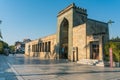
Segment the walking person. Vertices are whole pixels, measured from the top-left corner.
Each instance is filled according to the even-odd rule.
[[[6,48],[4,50],[5,55],[8,56],[9,54],[9,50],[10,49]]]
[[[15,55],[15,51],[11,53],[13,54],[13,57]]]
[[[13,56],[16,56],[17,50],[16,48],[14,52],[13,51]]]

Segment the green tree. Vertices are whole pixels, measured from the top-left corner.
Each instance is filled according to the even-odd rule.
[[[117,42],[115,41],[120,41],[120,39],[117,35],[117,37],[114,38],[113,36],[111,39],[111,41]]]
[[[10,51],[13,52],[15,51],[15,47],[16,46],[12,45],[10,46],[9,47]]]
[[[0,40],[0,54],[4,53],[3,52],[3,44]]]
[[[0,54],[4,54],[4,49],[7,48],[8,48],[8,44],[6,42],[2,41],[0,41]]]
[[[115,39],[111,38],[113,39],[107,43],[106,42],[105,49],[105,60],[109,60],[109,48],[112,48],[113,56],[113,60],[118,62],[120,57],[119,53],[120,55],[120,41],[119,40],[120,38],[116,37],[118,38],[113,38]]]

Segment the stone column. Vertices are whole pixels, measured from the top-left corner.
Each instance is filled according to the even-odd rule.
[[[103,38],[102,40],[102,35],[100,35],[99,38],[99,60],[103,60],[103,40],[102,42]]]

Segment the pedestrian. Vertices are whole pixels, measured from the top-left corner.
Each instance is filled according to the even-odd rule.
[[[16,56],[17,51],[16,49],[13,53],[13,56]]]
[[[8,56],[9,54],[9,50],[10,49],[6,48],[4,50],[5,55]]]
[[[13,56],[15,55],[15,52],[12,52]]]

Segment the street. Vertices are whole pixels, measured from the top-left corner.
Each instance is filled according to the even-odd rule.
[[[39,58],[35,57],[29,57],[25,56],[22,54],[16,54],[16,56],[14,56],[11,54],[8,56],[0,55],[0,80],[120,80],[120,68],[101,67],[91,66],[78,64],[74,62],[69,62],[66,60],[40,60]]]

